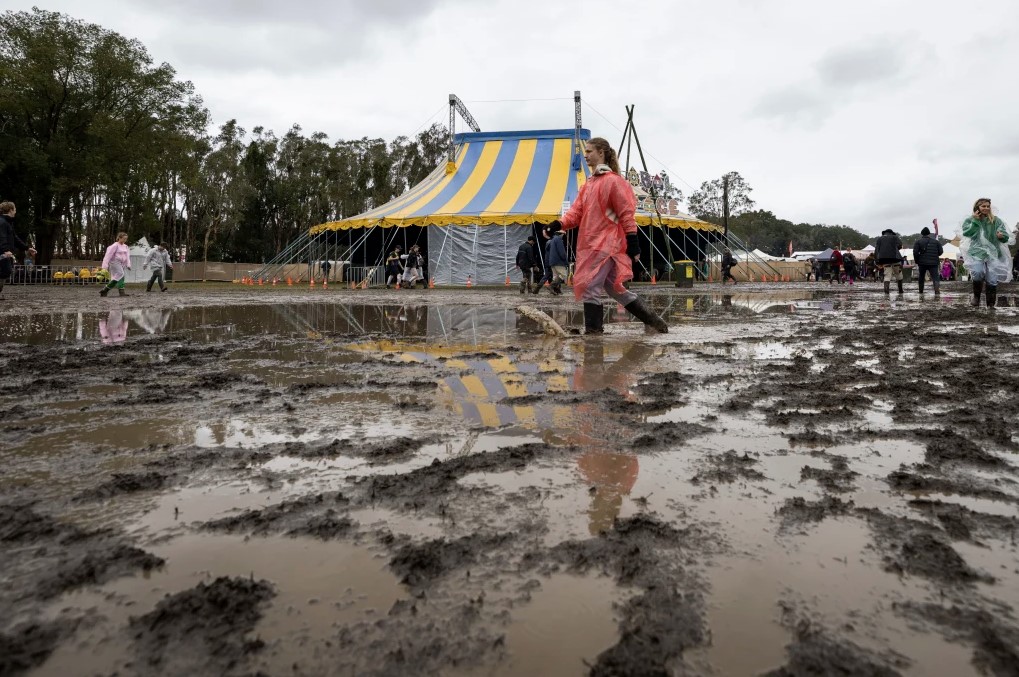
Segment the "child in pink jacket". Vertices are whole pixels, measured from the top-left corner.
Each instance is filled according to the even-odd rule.
[[[107,248],[102,264],[102,268],[108,270],[110,274],[110,282],[100,291],[100,295],[104,297],[116,286],[120,296],[127,296],[124,289],[126,272],[131,269],[129,248],[126,244],[129,235],[123,231],[117,234],[117,240]]]

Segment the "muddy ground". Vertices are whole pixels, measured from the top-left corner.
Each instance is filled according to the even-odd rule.
[[[513,289],[358,291],[175,285],[170,293],[99,299],[91,289],[7,287],[0,317],[0,675],[1019,675],[1019,370],[1019,290],[1002,289],[999,309],[970,308],[961,285],[934,296],[884,297],[878,287],[778,284],[641,289],[672,326],[669,335],[649,335],[610,307],[605,337],[550,339],[512,309],[523,300]],[[583,323],[576,303],[543,295],[526,299],[568,326]]]

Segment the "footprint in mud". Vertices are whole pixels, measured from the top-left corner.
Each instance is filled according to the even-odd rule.
[[[704,483],[731,483],[740,479],[753,480],[761,480],[766,479],[765,475],[754,468],[759,461],[745,452],[742,456],[732,449],[722,454],[706,455],[703,462],[710,467],[698,471],[690,480],[692,484],[697,485]]]
[[[830,470],[808,466],[802,467],[800,475],[801,481],[813,480],[828,492],[837,493],[845,493],[855,489],[854,479],[859,476],[857,472],[850,470],[848,461],[845,457],[828,454],[818,454],[828,460],[831,466]]]

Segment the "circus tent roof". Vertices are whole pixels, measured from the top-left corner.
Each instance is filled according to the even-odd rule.
[[[456,146],[454,166],[450,172],[444,163],[407,192],[385,204],[364,213],[313,227],[310,233],[366,227],[475,225],[484,226],[550,222],[560,217],[565,207],[574,200],[589,176],[589,170],[581,155],[574,154],[574,129],[458,134],[454,139]],[[659,216],[638,209],[635,218],[639,225],[659,225],[717,231],[717,226],[681,213]],[[581,145],[592,136],[583,128],[580,132]]]

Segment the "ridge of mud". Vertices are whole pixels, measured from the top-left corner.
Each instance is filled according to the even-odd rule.
[[[939,468],[944,465],[955,463],[961,463],[995,469],[1004,468],[1015,469],[1003,459],[983,449],[971,440],[952,430],[943,429],[938,431],[922,430],[914,431],[918,438],[926,441],[926,449],[925,460],[929,465]]]
[[[950,478],[933,477],[910,472],[902,467],[886,476],[886,480],[891,488],[903,491],[954,494],[994,500],[1012,503],[1019,503],[1019,498],[1004,492],[964,478]]]
[[[1014,677],[1019,671],[1019,629],[1003,623],[999,616],[982,609],[962,608],[954,604],[950,607],[929,603],[905,602],[893,605],[897,612],[923,626],[933,623],[941,629],[950,641],[963,641],[973,645],[973,664],[981,673],[1004,677]]]
[[[434,459],[430,465],[406,473],[383,475],[373,475],[357,479],[355,486],[361,493],[363,502],[373,503],[381,501],[398,507],[416,509],[430,503],[435,505],[463,476],[478,472],[500,472],[522,469],[537,459],[554,455],[559,451],[554,447],[539,443],[533,443],[504,448],[492,452],[480,453],[444,460]]]
[[[870,652],[843,637],[836,637],[804,620],[796,630],[794,641],[786,647],[787,661],[785,665],[765,673],[761,677],[850,676],[855,677],[897,677],[902,674],[884,658]]]
[[[0,504],[0,542],[27,544],[48,540],[55,541],[61,545],[85,539],[91,535],[76,526],[57,521],[53,517],[35,512],[33,503],[21,502]]]
[[[629,446],[634,449],[649,449],[667,446],[678,446],[693,438],[710,433],[712,429],[700,424],[680,421],[646,424],[641,426],[641,432],[630,440]]]
[[[135,649],[145,664],[165,674],[193,674],[213,672],[220,674],[231,672],[249,655],[260,650],[265,645],[260,639],[248,640],[244,636],[252,631],[262,616],[262,607],[276,595],[272,584],[264,580],[257,581],[239,578],[220,577],[209,583],[201,582],[197,586],[165,597],[149,613],[131,619],[130,626]]]
[[[942,527],[953,539],[974,541],[974,533],[979,532],[1001,538],[1010,538],[1014,544],[1019,524],[1019,519],[1013,516],[998,515],[975,511],[955,503],[926,499],[913,499],[908,502],[909,506],[936,519]]]
[[[859,476],[857,472],[850,470],[848,461],[845,457],[829,454],[824,455],[831,465],[831,469],[823,469],[810,466],[802,466],[800,474],[800,481],[813,480],[827,491],[834,493],[845,493],[855,489],[854,479]]]
[[[164,488],[169,483],[170,475],[153,471],[139,473],[113,473],[108,481],[102,483],[96,487],[86,490],[77,496],[75,500],[86,501],[105,500],[116,496],[144,491],[154,491]]]
[[[246,510],[239,514],[205,522],[199,527],[203,530],[231,533],[249,533],[258,537],[274,533],[284,533],[290,536],[311,536],[324,541],[346,535],[357,527],[357,523],[346,516],[340,516],[335,508],[348,506],[350,502],[341,492],[315,494],[292,499],[261,509]]]
[[[74,621],[59,620],[55,621],[23,623],[4,632],[0,632],[0,675],[6,676],[20,674],[44,663],[61,642],[72,634],[79,624]]]
[[[502,547],[516,538],[513,534],[503,533],[491,535],[473,534],[451,540],[443,538],[431,539],[421,543],[409,543],[398,547],[389,563],[390,568],[401,578],[401,583],[417,588],[427,584],[445,575],[451,571],[468,568],[476,563],[486,551]]]
[[[919,576],[944,584],[964,585],[979,581],[989,583],[995,580],[991,575],[973,570],[942,536],[945,532],[926,522],[890,515],[875,508],[859,508],[855,513],[865,519],[885,553],[883,559],[886,570],[900,575],[907,574]]]
[[[622,586],[638,586],[644,590],[621,608],[620,641],[600,655],[591,670],[591,675],[669,675],[666,666],[681,656],[684,650],[704,643],[706,636],[703,606],[703,585],[683,566],[691,562],[688,553],[703,545],[706,535],[697,526],[678,529],[650,515],[639,514],[629,518],[616,518],[612,529],[586,540],[562,542],[545,551],[531,551],[521,559],[521,570],[535,569],[548,576],[563,567],[573,573],[585,574],[594,569],[611,576]]]
[[[342,456],[360,457],[368,459],[374,464],[388,464],[406,460],[423,447],[436,441],[438,437],[433,434],[425,437],[416,439],[402,436],[390,439],[359,441],[348,439],[335,439],[324,445],[318,445],[290,442],[284,445],[283,454],[309,460]]]
[[[732,483],[741,478],[748,480],[762,480],[767,478],[762,473],[754,468],[759,461],[751,457],[746,451],[741,457],[735,450],[731,449],[721,454],[709,454],[704,456],[703,461],[706,465],[713,466],[706,469],[699,470],[690,480],[692,484],[697,485],[705,482],[714,483]]]
[[[119,577],[131,574],[138,570],[148,572],[161,567],[165,564],[165,560],[135,547],[124,544],[105,545],[80,553],[72,551],[60,555],[56,571],[51,575],[39,581],[35,592],[45,598],[51,598],[70,590],[87,585],[99,585]]]
[[[782,527],[785,528],[804,523],[819,522],[831,516],[843,516],[851,514],[855,508],[853,500],[843,501],[836,496],[826,495],[816,501],[808,501],[802,497],[795,497],[787,499],[782,506],[775,512],[783,517]]]

